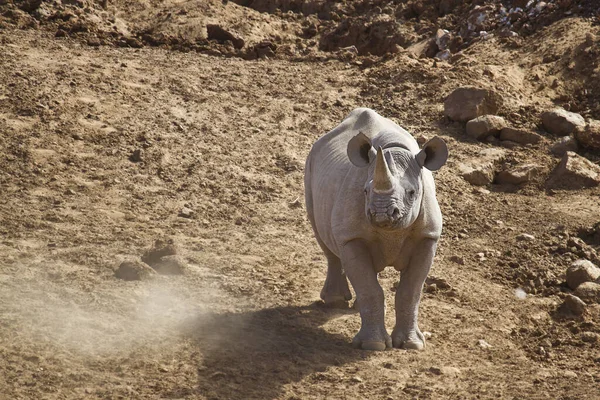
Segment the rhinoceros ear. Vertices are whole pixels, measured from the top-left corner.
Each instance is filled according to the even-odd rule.
[[[369,165],[371,161],[375,159],[376,155],[376,151],[372,146],[371,142],[367,136],[364,133],[360,132],[350,140],[348,144],[347,150],[347,154],[352,164],[358,167],[364,167]]]
[[[421,151],[416,155],[416,159],[419,165],[426,168],[431,171],[435,171],[441,168],[446,163],[448,156],[448,150],[445,142],[440,137],[435,137],[425,143]]]

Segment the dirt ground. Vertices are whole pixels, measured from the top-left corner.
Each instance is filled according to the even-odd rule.
[[[545,179],[559,160],[548,151],[555,138],[541,129],[540,114],[556,105],[600,120],[600,30],[594,1],[551,1],[537,14],[515,16],[516,36],[503,36],[500,21],[484,28],[496,34],[484,39],[466,32],[467,18],[477,5],[496,10],[516,6],[509,1],[234,1],[34,1],[0,0],[0,399],[600,399],[600,341],[589,341],[590,332],[600,334],[600,305],[591,303],[579,318],[560,312],[566,294],[565,271],[572,261],[584,257],[599,263],[600,189],[546,190]],[[420,327],[431,334],[424,352],[397,350],[370,352],[353,349],[350,343],[361,323],[354,309],[328,309],[318,301],[327,268],[305,215],[302,178],[305,158],[313,142],[359,105],[369,107],[394,120],[419,138],[439,135],[448,143],[451,158],[435,177],[445,228],[421,304]],[[508,149],[504,164],[537,163],[543,172],[538,179],[518,187],[493,184],[481,189],[466,182],[459,174],[459,163],[475,159],[482,149],[500,147],[468,138],[463,123],[451,122],[443,113],[444,97],[464,84],[495,90],[504,100],[499,114],[515,126],[537,131],[544,137],[539,144]],[[114,272],[123,260],[138,260],[158,240],[172,240],[185,267],[180,275],[155,275],[137,282],[118,279]],[[424,54],[439,27],[461,36],[446,62]],[[391,269],[379,274],[388,306],[387,327],[393,327],[393,296],[398,273]],[[233,36],[228,39],[206,37],[209,24],[217,24]],[[581,149],[580,154],[598,164],[600,153]],[[516,239],[524,233],[535,236],[531,242]]]

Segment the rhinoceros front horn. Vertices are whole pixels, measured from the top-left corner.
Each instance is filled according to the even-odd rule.
[[[393,177],[387,164],[383,151],[380,146],[377,151],[375,170],[373,182],[373,189],[377,192],[381,192],[390,191],[393,187]]]

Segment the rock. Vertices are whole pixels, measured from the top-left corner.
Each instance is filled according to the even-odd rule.
[[[496,182],[500,184],[507,184],[518,185],[529,181],[536,177],[540,173],[541,169],[540,165],[532,164],[522,164],[511,168],[507,170],[501,171],[496,177]]]
[[[568,294],[565,299],[563,304],[569,312],[577,316],[582,315],[585,311],[586,303],[576,296]]]
[[[478,340],[477,344],[480,348],[487,349],[491,348],[492,347],[489,343],[482,339],[481,339],[479,340]]]
[[[452,36],[449,32],[449,31],[442,29],[438,29],[436,32],[435,38],[435,42],[439,49],[441,50],[445,50],[448,48],[448,44]]]
[[[156,240],[152,248],[146,251],[141,257],[142,261],[152,266],[159,262],[160,262],[161,258],[167,256],[176,255],[178,252],[177,248],[171,239],[164,240],[158,239],[160,240]]]
[[[129,160],[133,162],[141,162],[143,158],[143,150],[139,149],[135,149],[131,155],[130,154]]]
[[[575,130],[575,137],[577,141],[581,146],[594,150],[600,150],[600,120],[588,120],[588,124],[583,127],[577,127]]]
[[[553,110],[544,112],[542,115],[542,123],[545,130],[550,133],[555,135],[562,136],[570,135],[578,127],[584,127],[585,123],[584,119],[581,115],[567,111],[561,108],[557,108]]]
[[[529,144],[535,144],[541,141],[542,136],[536,133],[524,130],[517,129],[508,127],[504,127],[500,133],[500,139],[504,141],[510,141],[524,145]]]
[[[548,187],[554,189],[566,189],[575,190],[590,187],[598,186],[600,183],[600,167],[573,152],[568,151],[563,157],[560,162],[555,168],[551,174],[547,182]]]
[[[169,255],[162,257],[151,265],[151,266],[158,274],[163,275],[180,275],[184,273],[186,269],[186,264],[180,256],[176,255]]]
[[[600,341],[600,336],[599,334],[594,332],[586,331],[587,332],[582,332],[580,336],[582,341],[590,343],[595,343],[599,341]]]
[[[180,217],[187,218],[191,218],[194,214],[195,212],[191,209],[187,207],[183,207],[180,211],[178,215]]]
[[[222,27],[218,25],[214,24],[207,24],[207,36],[208,40],[215,40],[220,42],[231,41],[236,49],[240,49],[244,47],[245,41],[240,37],[228,31]]]
[[[501,117],[493,115],[484,115],[468,121],[466,125],[466,131],[469,136],[475,139],[481,140],[491,135],[497,135],[506,125],[506,121]]]
[[[583,260],[578,260],[572,263],[567,270],[566,274],[566,278],[567,284],[573,291],[581,284],[585,282],[597,282],[600,278],[600,268],[596,267],[593,263],[588,260],[582,259]]]
[[[128,281],[143,280],[147,279],[151,277],[157,273],[149,266],[145,263],[138,261],[123,261],[115,272],[115,276],[120,279]]]
[[[523,234],[518,235],[516,239],[520,241],[534,241],[535,239],[535,237],[533,235],[525,233],[521,233]]]
[[[578,149],[578,143],[573,137],[569,136],[563,136],[556,141],[550,148],[551,153],[557,156],[563,156],[567,151],[576,152]]]
[[[436,58],[442,61],[446,61],[450,59],[452,55],[451,51],[447,49],[445,50],[443,50],[437,53],[436,52],[435,58]]]
[[[591,302],[600,303],[600,284],[593,282],[584,282],[579,285],[575,291],[574,294],[581,299],[586,302]]]
[[[457,255],[453,255],[449,257],[449,260],[455,263],[460,265],[464,265],[465,263],[464,257],[462,257]]]
[[[502,100],[500,96],[491,90],[475,88],[476,87],[461,87],[454,90],[444,101],[444,111],[446,116],[453,120],[465,122],[486,114],[496,114],[502,104]]]
[[[357,376],[353,376],[351,379],[352,382],[356,382],[357,383],[363,382],[363,379],[361,377]]]
[[[444,367],[432,367],[428,370],[435,375],[439,375],[456,376],[460,375],[461,372],[459,368],[446,366]]]
[[[479,157],[473,159],[468,162],[459,165],[459,169],[461,176],[471,184],[481,186],[489,184],[493,182],[495,171],[495,164],[501,161],[505,156],[505,150],[492,148],[488,148],[480,152]]]

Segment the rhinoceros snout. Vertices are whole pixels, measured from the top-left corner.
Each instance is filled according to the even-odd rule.
[[[397,224],[401,217],[401,213],[398,207],[392,207],[385,212],[374,212],[373,210],[369,210],[367,214],[370,223],[375,226],[385,228],[391,228]]]

